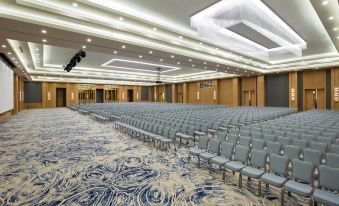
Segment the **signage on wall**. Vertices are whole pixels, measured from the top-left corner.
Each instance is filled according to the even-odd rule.
[[[137,93],[136,96],[137,99],[139,99],[139,93]]]
[[[213,91],[213,97],[215,101],[216,99],[216,90]]]
[[[124,93],[122,93],[122,99],[126,98],[125,97]]]
[[[163,91],[162,95],[162,99],[165,100],[165,93]]]
[[[20,91],[19,94],[19,102],[23,101],[22,100],[22,91]]]
[[[334,90],[334,102],[339,102],[339,87],[335,87]]]
[[[51,94],[52,93],[48,92],[48,101],[52,100],[51,99]]]
[[[197,100],[201,99],[200,98],[200,93],[201,92],[197,91]]]
[[[158,98],[157,97],[156,93],[154,93],[154,99]]]
[[[293,88],[291,88],[291,101],[294,102],[295,100],[295,89]]]
[[[74,93],[72,91],[71,95],[71,99],[73,102],[74,98]]]

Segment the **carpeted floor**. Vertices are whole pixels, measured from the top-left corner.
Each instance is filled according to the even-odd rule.
[[[197,169],[194,158],[189,164],[187,158],[187,149],[182,147],[177,150],[159,151],[150,144],[133,139],[112,129],[110,124],[101,124],[87,117],[67,109],[46,109],[44,110],[27,110],[13,117],[7,122],[0,124],[0,205],[240,205],[279,205],[278,190],[272,188],[268,191],[262,190],[265,196],[260,198],[254,195],[257,185],[255,181],[248,182],[244,177],[244,190],[237,187],[237,177],[231,173],[227,173],[226,182],[221,181],[221,173],[216,167],[210,176],[206,164]],[[286,205],[295,205],[303,203],[298,197],[285,197]]]

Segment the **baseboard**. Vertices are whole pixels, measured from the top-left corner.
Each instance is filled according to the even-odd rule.
[[[0,122],[2,122],[6,121],[10,118],[11,114],[11,110],[0,114]]]

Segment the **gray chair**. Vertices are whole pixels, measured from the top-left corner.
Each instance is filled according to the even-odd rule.
[[[233,134],[229,134],[227,137],[227,142],[235,145],[236,144],[237,144],[239,136],[237,136]]]
[[[316,138],[312,135],[306,134],[301,134],[300,137],[300,139],[303,139],[308,141],[309,142],[316,140],[314,139]]]
[[[272,154],[281,154],[281,150],[282,146],[281,143],[268,141],[266,144],[267,149],[266,149],[269,155]]]
[[[284,148],[284,156],[287,156],[288,158],[291,162],[295,159],[300,159],[301,149],[297,146],[290,145],[286,145]]]
[[[270,129],[263,129],[262,132],[264,135],[267,134],[273,134],[273,131]]]
[[[313,150],[317,150],[321,151],[323,155],[326,154],[328,146],[326,143],[316,142],[312,141],[310,144],[310,148]]]
[[[229,136],[230,134],[233,135],[239,136],[239,129],[231,129],[229,132]]]
[[[160,149],[163,147],[161,146],[165,144],[166,146],[166,150],[168,146],[169,147],[170,147],[170,143],[172,143],[174,146],[175,151],[176,149],[176,134],[178,130],[174,129],[170,129],[168,138],[163,138],[159,140],[160,142]]]
[[[252,149],[251,153],[250,162],[249,166],[247,166],[244,168],[243,168],[241,172],[242,174],[251,178],[258,179],[266,172],[267,154],[267,152],[265,151],[260,150]],[[261,196],[261,183],[259,180],[258,191],[258,196]],[[240,174],[239,177],[240,178],[241,178]]]
[[[195,139],[194,138],[194,133],[195,127],[193,126],[189,126],[186,134],[182,134],[181,137],[182,140],[186,140],[186,144],[188,145],[188,141],[191,140]]]
[[[251,138],[247,136],[240,136],[239,139],[239,144],[243,146],[250,147],[251,142]]]
[[[225,142],[222,142],[220,146],[220,156],[213,157],[210,161],[211,164],[216,164],[223,168],[223,180],[225,180],[225,168],[224,170],[225,163],[229,162],[232,160],[232,156],[234,149],[234,144],[229,143]]]
[[[198,158],[198,162],[199,164],[200,162],[200,158],[207,161],[209,165],[209,170],[211,169],[211,165],[210,160],[214,157],[218,156],[220,151],[220,141],[215,139],[211,139],[209,142],[208,150],[205,152],[199,154]],[[200,165],[198,164],[198,168]]]
[[[308,161],[310,162],[318,169],[321,164],[323,155],[322,155],[321,151],[317,150],[312,150],[308,148],[304,150],[304,155],[303,157],[304,161]]]
[[[224,132],[218,131],[217,134],[217,139],[222,142],[225,141],[226,141],[226,133]]]
[[[262,133],[254,132],[253,131],[251,135],[253,139],[262,139]]]
[[[264,150],[264,149],[266,145],[264,140],[258,139],[252,139],[252,149]]]
[[[299,135],[301,134],[292,132],[288,132],[287,131],[286,136],[291,138],[293,139],[297,139],[301,136]]]
[[[331,206],[339,206],[339,194],[332,193],[331,191],[339,191],[339,168],[334,168],[326,166],[320,166],[319,171],[320,171],[319,186],[323,189],[315,189],[314,193],[313,194],[313,200],[317,203],[323,204]]]
[[[311,197],[313,190],[314,182],[313,177],[314,171],[314,167],[312,163],[307,161],[303,161],[295,159],[292,164],[293,165],[292,178],[292,179],[286,182],[283,188],[287,191],[293,193],[294,193],[306,198],[309,198],[309,206],[313,206],[313,202]],[[281,194],[281,202],[284,202],[284,191],[282,191]]]
[[[231,161],[225,164],[225,169],[231,170],[233,173],[237,172],[241,172],[241,170],[246,167],[247,162],[248,162],[249,155],[249,151],[250,151],[248,147],[245,147],[240,145],[236,145],[234,159],[234,161]],[[241,188],[242,184],[242,178],[239,178],[239,185]],[[241,177],[241,173],[239,174]]]
[[[333,143],[333,139],[329,137],[321,136],[319,137],[317,137],[317,141],[323,143],[328,144],[326,145],[331,145]]]
[[[240,136],[248,136],[246,137],[250,136],[250,131],[241,129],[240,134]]]
[[[198,147],[193,147],[189,148],[188,161],[190,160],[190,155],[193,156],[199,156],[199,155],[207,150],[209,138],[205,135],[206,136],[200,136],[198,142]],[[200,165],[200,161],[198,164]],[[199,161],[201,160],[199,159],[198,159]]]
[[[272,133],[276,136],[285,136],[286,134],[286,132],[285,131],[277,130],[276,130]]]
[[[288,174],[287,171],[289,161],[287,157],[283,156],[280,156],[276,154],[271,154],[270,157],[270,173],[266,173],[261,176],[260,181],[265,182],[266,186],[271,185],[278,188],[282,188],[286,181],[286,178]],[[280,194],[284,193],[284,190],[282,189]],[[281,201],[281,205],[285,205],[283,201]]]
[[[268,141],[275,142],[276,140],[276,136],[269,134],[265,134],[264,133],[263,138],[267,143]]]
[[[332,153],[336,153],[339,154],[339,145],[331,145],[331,151]]]
[[[326,156],[326,165],[334,168],[339,168],[339,154],[329,153],[327,153]]]
[[[280,136],[278,136],[277,141],[278,142],[282,144],[284,148],[286,145],[290,145],[292,142],[292,138],[288,137]]]
[[[308,146],[308,141],[300,139],[293,139],[292,144],[295,146],[297,146],[302,149],[302,150],[307,148]]]

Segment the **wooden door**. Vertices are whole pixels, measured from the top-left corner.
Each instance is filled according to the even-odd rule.
[[[57,89],[56,94],[57,98],[56,99],[56,106],[59,107],[65,107],[66,105],[66,89],[64,88],[57,88],[56,91]]]
[[[243,92],[242,101],[242,106],[249,106],[249,91],[245,91]]]
[[[305,104],[304,102],[305,107],[305,111],[315,109],[326,109],[326,101],[325,90],[323,89],[308,89],[306,90],[305,91]]]
[[[307,89],[306,91],[305,89],[305,100],[304,104],[305,106],[304,110],[306,111],[311,110],[314,108],[314,102],[315,94],[315,90],[311,89]]]
[[[318,89],[317,92],[317,109],[326,109],[326,103],[325,90],[323,89]]]

